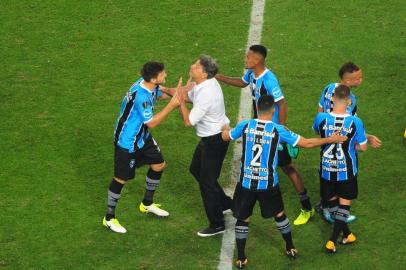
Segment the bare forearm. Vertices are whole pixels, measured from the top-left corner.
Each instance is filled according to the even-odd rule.
[[[248,85],[240,78],[238,77],[229,77],[219,74],[217,74],[216,77],[216,79],[226,84],[233,86],[242,88]]]
[[[303,148],[312,148],[320,146],[326,144],[332,143],[332,141],[330,137],[326,138],[307,138],[301,137],[297,145]]]
[[[153,128],[159,125],[169,114],[174,108],[168,104],[164,109],[155,115],[153,117],[151,121],[147,123],[147,125],[148,127]]]
[[[176,92],[176,89],[175,88],[161,87],[162,92],[166,94],[167,95],[172,97]]]
[[[189,118],[190,112],[186,106],[186,104],[184,103],[182,103],[179,108],[180,110],[181,115],[183,119],[183,121],[186,127],[187,126],[192,126],[192,124],[190,122]]]
[[[286,124],[287,118],[287,105],[284,99],[281,100],[277,102],[279,109],[279,124],[284,125]]]

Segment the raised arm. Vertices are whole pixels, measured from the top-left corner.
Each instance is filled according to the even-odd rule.
[[[150,128],[153,128],[157,126],[168,116],[170,112],[180,105],[180,101],[178,96],[175,90],[175,93],[171,100],[170,101],[164,108],[164,109],[152,117],[152,119],[147,122],[146,121],[146,125]],[[182,79],[181,77],[178,83],[178,89],[182,84]]]
[[[215,77],[217,80],[229,85],[242,88],[246,87],[248,84],[241,79],[242,78],[236,77],[228,77],[221,74],[217,74]]]

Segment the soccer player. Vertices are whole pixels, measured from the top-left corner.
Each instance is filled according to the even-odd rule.
[[[209,223],[208,227],[198,231],[197,235],[201,237],[208,237],[223,233],[225,230],[223,211],[230,209],[232,206],[232,199],[226,195],[223,189],[218,182],[222,166],[228,148],[229,142],[222,141],[221,132],[223,125],[229,124],[229,120],[225,113],[224,99],[221,87],[217,80],[214,77],[218,70],[218,65],[210,56],[202,55],[197,60],[190,68],[190,75],[195,83],[194,87],[187,92],[183,91],[186,95],[182,98],[180,109],[184,124],[188,127],[195,127],[196,133],[200,140],[194,152],[191,164],[189,169],[191,173],[198,182],[204,206]],[[191,110],[187,108],[185,102],[190,102],[194,105]]]
[[[320,155],[320,191],[322,199],[327,202],[329,209],[333,209],[334,219],[334,226],[332,234],[325,247],[328,252],[332,253],[336,252],[336,245],[339,235],[343,233],[341,244],[350,244],[356,242],[356,237],[350,230],[347,221],[350,211],[351,201],[357,198],[358,190],[357,182],[358,170],[358,160],[357,151],[366,151],[367,147],[367,136],[361,119],[348,113],[348,107],[351,103],[351,93],[350,88],[344,85],[340,85],[335,88],[335,92],[332,98],[334,105],[331,113],[319,113],[314,122],[313,128],[322,138],[326,138],[335,132],[340,132],[341,135],[349,137],[344,143],[340,144],[333,143],[321,146]]]
[[[253,98],[253,104],[254,118],[257,118],[257,105],[259,98],[263,95],[273,95],[275,102],[275,112],[272,119],[274,123],[284,125],[286,124],[287,114],[287,106],[276,76],[265,65],[265,61],[267,54],[267,49],[261,45],[254,45],[250,47],[245,60],[245,68],[248,69],[242,78],[227,77],[222,75],[215,76],[218,80],[230,85],[242,88],[250,85]],[[310,199],[304,186],[302,178],[292,163],[292,159],[288,151],[288,147],[286,143],[282,143],[279,147],[278,156],[278,165],[289,178],[294,185],[296,192],[298,193],[302,208],[301,212],[294,222],[295,225],[299,225],[306,224],[310,218],[314,215],[314,210],[311,205]]]
[[[339,70],[340,83],[331,83],[326,86],[323,91],[320,98],[319,103],[318,112],[331,112],[334,106],[333,100],[332,99],[334,95],[336,88],[341,84],[346,86],[350,88],[350,89],[354,89],[360,86],[362,82],[363,76],[362,70],[358,66],[351,62],[344,63]],[[316,205],[316,210],[325,220],[329,222],[333,222],[333,218],[330,214],[330,212],[327,207],[326,202],[322,201]],[[350,98],[351,102],[347,107],[347,113],[352,115],[356,115],[357,109],[357,103],[356,98],[352,91],[350,93]],[[367,134],[368,143],[374,148],[379,148],[382,144],[381,140],[377,137],[373,135]],[[350,223],[356,219],[356,216],[350,215],[347,221]]]
[[[295,258],[298,252],[293,244],[289,220],[284,212],[284,207],[279,185],[276,167],[277,167],[278,159],[277,150],[280,143],[287,143],[294,146],[309,148],[315,147],[330,143],[338,143],[346,140],[346,137],[335,134],[327,138],[314,138],[308,139],[291,132],[282,125],[277,124],[272,121],[275,109],[273,96],[269,95],[262,95],[257,102],[258,115],[257,119],[246,120],[241,122],[231,131],[225,128],[222,133],[223,140],[227,141],[231,140],[235,140],[242,136],[243,150],[241,160],[241,167],[240,174],[234,195],[234,215],[237,220],[235,227],[236,240],[238,253],[238,257],[236,261],[236,267],[241,269],[245,267],[248,261],[245,252],[245,246],[249,229],[249,218],[252,214],[256,201],[259,201],[261,212],[263,218],[269,218],[274,217],[278,229],[281,233],[286,244],[286,253],[288,257]]]
[[[167,75],[164,68],[164,64],[156,62],[147,62],[143,67],[141,71],[141,77],[132,85],[123,99],[118,119],[115,126],[114,137],[115,154],[114,159],[114,176],[108,189],[107,212],[103,220],[103,225],[118,233],[126,233],[126,229],[121,225],[115,215],[115,210],[122,190],[127,181],[134,178],[135,174],[135,168],[148,164],[150,168],[147,173],[146,180],[146,189],[143,201],[139,204],[139,210],[143,213],[151,213],[164,218],[170,214],[166,211],[161,209],[159,204],[153,203],[154,192],[158,188],[163,171],[166,165],[159,147],[154,139],[148,129],[158,126],[169,114],[173,110],[180,105],[179,97],[173,92],[173,97],[164,109],[160,112],[154,115],[154,106],[157,99],[162,99],[170,97],[161,92],[159,84],[164,83]],[[182,83],[180,79],[178,86]]]

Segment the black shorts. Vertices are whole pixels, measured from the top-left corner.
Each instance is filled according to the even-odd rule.
[[[268,218],[275,217],[276,215],[284,210],[284,206],[280,190],[278,186],[270,190],[260,191],[262,192],[257,192],[243,188],[241,183],[237,183],[235,190],[233,201],[234,201],[233,213],[234,217],[240,220],[244,220],[251,216],[255,205],[258,200],[260,205],[261,214],[263,218]]]
[[[135,168],[138,168],[146,164],[159,164],[165,162],[159,147],[153,138],[151,136],[151,139],[147,140],[143,148],[134,152],[135,153],[129,153],[127,149],[122,148],[116,145],[115,147],[114,170],[114,176],[120,179],[125,180],[129,180],[135,178]]]
[[[345,181],[335,182],[327,181],[320,177],[320,192],[321,198],[325,201],[327,201],[333,197],[336,196],[343,199],[352,200],[357,198],[358,192],[357,177]]]
[[[286,143],[282,143],[283,150],[279,151],[278,149],[278,166],[280,167],[284,167],[288,165],[292,162],[292,159],[290,155],[289,154],[288,149]]]

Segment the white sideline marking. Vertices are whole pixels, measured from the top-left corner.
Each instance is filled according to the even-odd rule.
[[[231,270],[233,263],[233,253],[235,245],[235,235],[234,230],[235,218],[230,214],[225,214],[225,222],[226,230],[223,236],[220,259],[218,266],[218,270]],[[260,44],[261,40],[263,21],[263,17],[265,5],[265,0],[253,0],[247,46],[246,50],[248,51],[249,47],[254,44]],[[225,193],[232,197],[237,178],[240,160],[242,150],[241,139],[238,139],[234,145],[233,154],[232,165],[231,184],[225,188]],[[239,110],[238,121],[251,118],[252,99],[249,87],[246,87],[241,90]]]

